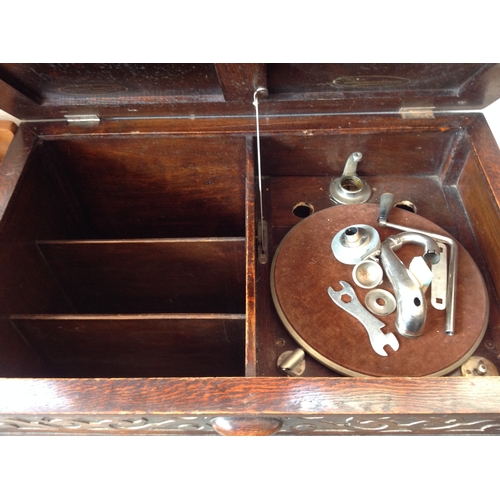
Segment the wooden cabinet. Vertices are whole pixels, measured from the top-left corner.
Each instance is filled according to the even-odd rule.
[[[304,375],[288,378],[276,367],[279,355],[298,346],[274,308],[270,286],[272,258],[283,238],[307,215],[335,207],[327,193],[332,179],[340,175],[351,152],[363,152],[359,173],[372,187],[369,203],[378,204],[383,193],[390,190],[398,201],[411,201],[419,214],[456,238],[478,266],[489,293],[489,323],[473,353],[499,366],[500,340],[499,275],[500,152],[481,112],[465,113],[464,109],[480,109],[500,96],[500,64],[425,65],[249,64],[80,65],[76,64],[4,64],[0,66],[0,107],[23,120],[0,169],[0,433],[153,434],[483,434],[500,432],[500,378],[493,376],[463,377],[455,370],[443,377],[348,377],[333,371],[307,354]],[[258,181],[254,92],[259,85],[268,89],[268,97],[259,100],[262,180]],[[268,259],[260,263],[257,230],[262,215],[267,223]],[[463,290],[460,300],[477,301],[474,290]]]

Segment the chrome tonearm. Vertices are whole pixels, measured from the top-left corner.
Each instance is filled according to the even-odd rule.
[[[456,286],[458,255],[458,244],[451,238],[422,230],[388,222],[389,214],[394,204],[394,196],[390,193],[386,193],[382,195],[380,202],[380,212],[378,220],[378,226],[392,228],[400,231],[407,232],[418,233],[429,237],[441,243],[449,245],[450,249],[450,255],[448,271],[446,299],[446,324],[445,331],[447,335],[454,335],[456,298]]]
[[[424,247],[424,253],[423,258],[430,263],[437,263],[440,258],[438,245],[434,239],[424,234],[413,232],[404,232],[388,238],[382,243],[380,257],[385,272],[394,289],[397,305],[396,327],[399,333],[406,337],[416,337],[422,335],[426,316],[426,303],[423,290],[419,282],[396,255],[395,251],[407,244],[416,244]]]

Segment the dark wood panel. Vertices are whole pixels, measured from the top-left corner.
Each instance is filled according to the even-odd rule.
[[[61,220],[53,211],[53,205],[51,200],[58,195],[53,183],[42,166],[36,169],[32,160],[37,151],[36,146],[36,137],[22,126],[16,135],[0,168],[0,364],[0,376],[45,376],[50,372],[25,340],[8,320],[9,314],[28,312],[72,312],[72,307],[46,266],[34,243],[36,234],[56,235],[61,236]]]
[[[236,80],[226,85],[227,79],[218,80],[215,64],[2,64],[0,68],[1,108],[22,119],[64,119],[64,115],[81,113],[83,109],[97,113],[102,117],[123,117],[240,115],[252,112],[252,98],[240,102],[239,97],[251,96],[256,84],[264,80],[263,70],[248,70],[249,66],[262,68],[264,64],[227,64],[227,73],[234,75]],[[499,64],[268,64],[266,73],[270,96],[268,110],[274,114],[332,112],[342,113],[365,112],[396,112],[403,106],[432,106],[438,109],[478,109],[486,106],[498,97]],[[221,84],[227,96],[239,98],[224,102]]]
[[[34,97],[45,106],[58,106],[70,104],[90,104],[105,103],[114,104],[121,103],[125,105],[145,101],[187,101],[222,100],[214,65],[209,63],[126,64],[38,63],[34,64],[9,63],[0,65],[0,78],[26,97]]]
[[[259,107],[261,136],[269,134],[275,136],[297,134],[312,135],[316,132],[323,131],[333,135],[395,132],[414,133],[455,131],[473,122],[479,115],[472,113],[461,114],[457,113],[437,115],[432,119],[401,118],[398,114],[372,114],[364,113],[348,115],[327,111],[315,113],[310,109],[304,109],[302,114],[283,109],[283,113],[273,113],[268,100],[261,100]],[[92,127],[74,124],[69,125],[51,121],[29,123],[30,129],[44,139],[67,139],[69,133],[72,138],[85,139],[101,139],[105,137],[113,137],[120,133],[125,140],[131,133],[136,138],[145,138],[181,135],[185,136],[216,135],[222,137],[239,134],[255,134],[255,108],[250,104],[243,116],[218,116],[216,112],[205,115],[188,115],[176,116],[175,120],[152,116],[147,119],[119,118],[102,120],[99,124]]]
[[[225,236],[243,236],[245,232],[245,180],[246,148],[244,138],[216,138],[210,137],[168,138],[127,136],[122,138],[109,138],[97,140],[61,141],[51,144],[59,158],[66,160],[61,175],[71,187],[95,236],[99,238],[145,238]]]
[[[256,343],[257,329],[256,294],[256,237],[256,214],[254,184],[255,180],[253,175],[254,169],[253,142],[251,138],[247,138],[247,152],[245,198],[246,216],[246,295],[245,299],[246,303],[246,343],[245,356],[246,376],[256,376],[257,354],[257,347]]]
[[[470,142],[471,150],[476,162],[480,166],[486,182],[490,189],[495,201],[494,207],[500,206],[500,169],[498,168],[500,164],[500,149],[483,115],[478,115],[476,119],[467,127],[467,136]]]
[[[215,67],[223,94],[226,101],[241,101],[252,102],[255,90],[259,87],[267,88],[266,75],[266,64],[229,64],[217,63]]]
[[[61,192],[55,178],[46,167],[48,162],[45,150],[33,143],[24,147],[23,140],[29,139],[20,132],[14,140],[11,151],[0,168],[5,176],[14,178],[17,182],[12,193],[3,193],[8,202],[0,224],[0,312],[6,314],[29,312],[72,312],[72,307],[49,271],[35,244],[36,238],[58,238],[70,235],[71,219],[67,217],[68,212],[67,207],[59,207]]]
[[[13,316],[12,321],[41,356],[52,365],[55,373],[61,377],[169,377],[244,376],[245,315],[189,315],[149,316]]]
[[[273,93],[305,98],[337,98],[345,100],[354,95],[364,95],[367,99],[398,95],[402,99],[410,97],[419,97],[456,96],[470,80],[480,80],[483,74],[496,65],[489,64],[421,64],[407,63],[400,64],[384,63],[370,64],[348,63],[321,63],[317,64],[305,63],[278,63],[267,65],[268,73],[269,89]],[[494,86],[494,75],[484,75],[487,82]],[[473,97],[478,98],[477,91]]]
[[[362,152],[363,158],[357,165],[357,175],[439,175],[445,161],[448,156],[457,132],[452,131],[440,132],[382,133],[366,131],[366,133],[335,136],[315,134],[304,134],[292,136],[264,137],[261,142],[262,165],[264,174],[277,176],[294,175],[300,176],[323,175],[340,176],[350,155],[354,152]]]
[[[471,415],[500,414],[500,391],[497,377],[399,378],[321,378],[255,377],[239,378],[210,378],[192,379],[188,378],[108,380],[97,379],[64,380],[0,379],[0,415],[45,414],[102,414],[115,412],[131,416],[146,408],[150,414],[251,415],[273,416],[279,414],[309,416],[360,415],[372,419],[378,416],[425,415],[448,415],[448,419]]]
[[[367,203],[379,204],[381,195],[386,192],[393,192],[396,204],[402,201],[411,201],[415,206],[418,214],[453,232],[454,221],[439,182],[434,176],[426,177],[408,177],[395,175],[383,177],[379,176],[363,177],[372,189],[372,194]],[[333,177],[271,177],[270,182],[271,189],[270,193],[272,202],[273,226],[283,226],[290,227],[303,220],[294,214],[293,208],[301,203],[311,206],[316,212],[336,205],[329,198],[329,186]]]
[[[500,294],[500,275],[498,271],[498,264],[500,256],[498,229],[500,222],[500,178],[498,166],[500,165],[500,151],[497,143],[482,115],[467,128],[467,136],[469,143],[471,157],[466,164],[463,174],[458,183],[458,190],[460,194],[462,206],[467,213],[469,222],[473,225],[474,230],[471,236],[482,253],[485,263],[485,275],[496,291],[497,299]],[[500,326],[498,300],[493,300],[490,315],[490,329],[495,347],[500,345]],[[471,175],[470,180],[468,171]]]
[[[173,240],[58,241],[53,242],[41,241],[38,245],[52,271],[75,306],[77,313],[160,313],[164,312],[201,313],[245,313],[245,285],[246,275],[245,238],[211,239],[192,239]]]
[[[500,215],[497,203],[482,171],[475,161],[474,157],[471,155],[466,163],[461,177],[458,183],[458,189],[464,205],[466,207],[471,224],[474,230],[476,239],[481,248],[489,270],[490,275],[496,289],[497,295],[500,295],[500,270],[499,266],[500,258],[500,240],[498,237],[498,228],[500,224]],[[480,199],[484,203],[479,203]]]
[[[35,116],[44,111],[38,111],[40,102],[37,96],[31,95],[27,89],[18,90],[4,81],[0,81],[1,109],[16,117],[26,116],[26,114],[31,114]]]

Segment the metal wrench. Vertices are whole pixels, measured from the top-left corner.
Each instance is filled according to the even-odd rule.
[[[328,288],[328,293],[333,302],[360,321],[367,331],[373,349],[379,356],[386,356],[388,355],[384,348],[387,344],[396,352],[399,348],[399,342],[393,333],[384,334],[381,330],[386,325],[372,315],[359,301],[351,285],[344,281],[339,281],[343,289],[337,292],[331,287]],[[350,302],[344,302],[341,297],[346,295],[351,298]]]

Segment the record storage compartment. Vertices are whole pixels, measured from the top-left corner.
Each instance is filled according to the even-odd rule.
[[[489,324],[475,353],[499,367],[499,305],[500,151],[481,113],[437,112],[432,116],[407,116],[377,108],[400,103],[400,98],[374,99],[375,109],[361,113],[366,103],[356,97],[346,111],[340,99],[307,101],[311,88],[293,80],[290,88],[279,85],[279,75],[293,65],[267,65],[268,102],[261,103],[262,197],[269,245],[266,264],[259,263],[258,225],[260,218],[255,119],[250,102],[255,83],[248,75],[262,76],[262,65],[216,65],[220,81],[227,84],[238,71],[249,93],[222,85],[224,95],[201,100],[193,83],[194,101],[182,95],[179,102],[164,101],[154,117],[154,107],[139,102],[136,107],[148,119],[118,118],[112,105],[102,107],[99,125],[72,125],[55,120],[22,123],[0,168],[1,221],[0,234],[0,433],[27,434],[343,434],[497,434],[500,430],[500,382],[498,377],[462,377],[458,369],[446,377],[347,377],[330,370],[306,354],[306,369],[301,377],[288,377],[276,366],[280,354],[298,347],[279,319],[271,297],[270,278],[272,256],[287,233],[306,216],[334,206],[327,193],[332,178],[339,177],[351,152],[363,153],[357,172],[373,189],[368,203],[378,204],[383,192],[392,191],[397,202],[411,201],[419,214],[452,234],[471,255],[484,277],[490,302]],[[48,109],[48,118],[58,117],[62,108]]]
[[[245,376],[245,312],[246,260],[245,213],[247,149],[245,138],[139,138],[133,137],[89,141],[85,139],[45,141],[37,145],[31,153],[8,210],[2,230],[3,261],[9,258],[9,266],[2,266],[3,312],[40,360],[22,367],[13,359],[12,373],[19,377],[35,372],[40,377],[118,377]],[[3,365],[3,373],[9,375],[8,359]]]

